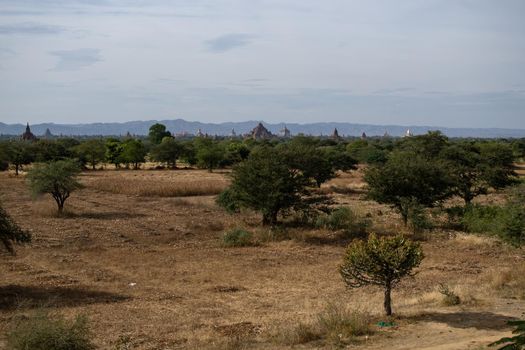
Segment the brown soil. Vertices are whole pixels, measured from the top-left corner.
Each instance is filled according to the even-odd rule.
[[[56,217],[54,203],[47,197],[32,199],[23,175],[17,178],[7,173],[0,174],[0,198],[4,206],[18,223],[33,234],[33,241],[29,246],[17,247],[17,256],[0,256],[2,279],[0,287],[0,333],[5,334],[13,319],[21,314],[29,315],[37,308],[48,307],[67,316],[83,313],[89,315],[95,343],[103,349],[115,349],[116,344],[125,340],[131,349],[234,348],[284,349],[289,347],[278,342],[273,334],[314,318],[328,302],[338,300],[371,312],[376,321],[387,320],[382,315],[382,292],[373,287],[356,290],[346,290],[337,271],[344,252],[344,242],[321,238],[330,236],[330,232],[302,230],[302,239],[265,243],[256,247],[222,248],[219,235],[228,228],[242,226],[256,231],[259,218],[252,214],[229,216],[215,205],[213,196],[175,198],[142,196],[105,192],[93,186],[101,176],[119,182],[136,176],[177,180],[181,177],[225,183],[224,175],[195,170],[160,171],[107,171],[85,172],[80,179],[87,187],[73,194],[66,204],[68,211],[64,217]],[[403,282],[393,293],[395,327],[374,327],[374,335],[358,338],[353,346],[368,349],[481,349],[492,341],[510,333],[504,322],[511,318],[525,318],[525,301],[515,298],[505,299],[492,282],[494,273],[525,264],[525,251],[506,246],[496,240],[464,235],[439,227],[422,242],[426,257],[416,277]],[[404,230],[398,217],[391,209],[361,199],[363,186],[358,172],[345,175],[324,186],[329,192],[331,186],[349,188],[332,195],[342,204],[349,205],[361,214],[369,216],[378,232],[394,232]],[[440,294],[435,291],[439,283],[447,284],[459,294],[463,302],[457,306],[446,307],[440,304]],[[332,348],[321,341],[297,346],[302,349]]]

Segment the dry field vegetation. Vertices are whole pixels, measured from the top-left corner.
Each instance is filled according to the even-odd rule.
[[[15,320],[29,316],[43,307],[69,317],[84,313],[89,317],[94,341],[102,349],[328,349],[341,347],[371,349],[485,349],[487,344],[508,334],[507,319],[525,318],[525,252],[490,238],[463,234],[440,226],[421,237],[425,258],[416,277],[403,282],[393,293],[394,319],[382,317],[382,292],[374,287],[346,290],[337,270],[348,242],[338,239],[337,233],[319,229],[290,228],[278,234],[258,227],[259,218],[250,212],[231,217],[214,204],[214,197],[228,182],[226,174],[194,170],[159,170],[119,171],[108,170],[82,173],[81,180],[85,188],[73,194],[66,203],[67,213],[61,219],[55,216],[54,202],[48,197],[31,199],[24,176],[0,173],[0,199],[14,219],[33,234],[33,243],[19,248],[17,256],[3,255],[0,259],[2,281],[0,288],[0,348],[5,345],[4,335]],[[364,188],[361,171],[341,175],[321,189],[372,222],[371,230],[383,235],[404,231],[400,218],[390,208],[362,199]],[[227,249],[221,243],[221,234],[238,226],[258,234],[260,245]],[[459,304],[444,298],[443,287],[459,297]],[[393,327],[379,327],[379,321],[393,321]],[[356,336],[345,334],[350,326]]]

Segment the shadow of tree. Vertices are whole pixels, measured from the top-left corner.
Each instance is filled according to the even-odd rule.
[[[112,303],[126,301],[131,297],[103,291],[90,290],[86,288],[72,287],[55,287],[33,286],[7,285],[9,286],[0,286],[0,310],[7,310],[19,308],[34,308],[46,306],[65,307],[101,303]]]
[[[424,322],[433,322],[444,323],[454,328],[460,328],[464,329],[469,328],[475,328],[481,330],[498,330],[508,328],[507,321],[515,319],[508,316],[487,312],[477,312],[459,311],[461,312],[443,313],[427,313],[407,318],[410,320]]]
[[[125,219],[142,217],[146,216],[144,214],[125,212],[88,212],[74,213],[70,212],[63,217],[73,219],[81,218],[90,219],[104,220],[121,219]]]

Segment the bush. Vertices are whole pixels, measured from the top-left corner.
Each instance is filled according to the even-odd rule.
[[[90,335],[87,318],[84,316],[77,316],[74,321],[64,319],[63,317],[56,317],[52,318],[48,313],[40,312],[30,318],[20,321],[8,335],[8,348],[14,350],[91,350],[96,348],[90,340]]]
[[[333,344],[342,345],[350,343],[355,340],[355,337],[372,334],[370,327],[371,319],[369,314],[358,310],[350,309],[337,303],[329,303],[321,313],[319,313],[314,321],[310,323],[299,323],[296,327],[281,334],[282,342],[291,345],[302,344],[317,340],[324,340],[329,343]]]
[[[368,314],[357,310],[352,310],[333,303],[330,303],[323,312],[318,315],[317,322],[322,333],[329,340],[338,342],[347,339],[351,339],[352,337],[366,335],[370,333],[370,326],[371,319]]]
[[[458,305],[462,302],[461,301],[460,297],[446,285],[444,284],[440,284],[438,288],[439,294],[440,292],[443,296],[442,303],[446,306],[453,306]]]
[[[242,229],[234,229],[224,233],[222,240],[223,245],[227,247],[241,247],[254,245],[252,233]]]
[[[469,206],[466,210],[462,220],[464,228],[467,232],[485,233],[497,236],[506,242],[517,246],[522,244],[525,240],[525,213],[522,205],[512,204],[508,204],[504,206],[487,206],[475,205]]]
[[[319,228],[324,228],[332,230],[343,230],[346,236],[365,235],[370,224],[368,220],[363,220],[348,207],[339,207],[327,215],[323,215],[318,218],[315,225]]]
[[[510,337],[505,337],[493,343],[489,344],[489,346],[504,345],[498,349],[501,350],[516,350],[525,349],[525,320],[518,320],[514,321],[508,321],[507,323],[512,326],[515,326],[516,328],[512,333],[517,335]]]
[[[291,239],[290,235],[288,231],[285,227],[279,226],[273,226],[268,228],[263,228],[256,231],[258,241],[263,242],[277,242]]]
[[[23,230],[17,225],[3,208],[0,204],[0,241],[3,245],[7,251],[13,254],[15,253],[13,243],[26,243],[31,241],[31,234],[28,232]]]

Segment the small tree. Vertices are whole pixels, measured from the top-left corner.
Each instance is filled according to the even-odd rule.
[[[73,191],[82,187],[82,185],[75,179],[81,170],[77,163],[70,160],[62,160],[39,165],[37,165],[28,172],[28,177],[33,195],[45,194],[48,193],[52,195],[57,204],[59,214],[63,212],[64,203]]]
[[[302,202],[302,196],[307,194],[307,187],[312,182],[300,172],[292,169],[279,152],[273,148],[265,146],[251,152],[247,160],[234,167],[232,174],[232,185],[219,198],[219,204],[232,211],[240,207],[245,207],[262,213],[262,225],[273,225],[277,223],[277,218],[279,214],[298,205]]]
[[[91,164],[93,170],[95,170],[98,163],[102,162],[105,158],[105,154],[106,150],[104,142],[100,139],[91,139],[80,144],[80,145],[76,146],[76,150],[82,159],[86,161]]]
[[[122,152],[119,157],[122,163],[125,163],[127,168],[129,164],[132,164],[135,170],[139,168],[139,164],[145,162],[145,157],[147,153],[146,149],[144,145],[141,140],[135,139],[126,139],[122,144]]]
[[[424,257],[423,253],[419,244],[411,241],[402,236],[377,238],[375,235],[371,235],[367,241],[354,241],[347,249],[343,264],[340,267],[340,272],[345,283],[351,288],[357,288],[368,285],[377,285],[384,288],[384,308],[387,316],[392,315],[391,302],[391,291],[400,280],[404,277],[413,275],[412,270],[419,265]]]
[[[114,165],[117,170],[120,166],[121,160],[121,156],[123,149],[122,143],[119,140],[112,138],[106,140],[105,147],[105,157],[106,161]]]
[[[27,232],[21,229],[11,218],[4,209],[0,205],[0,240],[4,246],[7,251],[14,254],[13,242],[21,243],[30,242],[32,236]]]
[[[176,164],[177,160],[181,157],[184,151],[184,146],[171,137],[165,137],[160,144],[153,147],[150,153],[151,159],[160,162],[166,162],[170,168],[176,168]]]
[[[195,140],[196,151],[196,155],[197,163],[201,168],[208,169],[209,172],[218,167],[225,154],[224,150],[220,146],[220,145],[208,138],[199,138]]]
[[[364,178],[368,185],[368,198],[376,201],[380,203],[389,204],[398,210],[402,216],[405,226],[407,225],[410,211],[413,204],[417,204],[426,207],[432,207],[447,198],[452,194],[450,180],[442,164],[437,161],[426,159],[419,155],[409,151],[395,151],[390,154],[387,162],[381,166],[370,167],[366,170]]]
[[[162,124],[159,123],[155,123],[157,124],[153,124],[149,129],[149,132],[148,137],[151,143],[154,144],[160,144],[165,137],[171,137],[171,133],[170,132],[166,130],[166,126]]]
[[[11,141],[6,150],[8,157],[9,162],[15,166],[15,174],[18,175],[20,170],[23,166],[31,163],[34,159],[34,151],[31,143],[24,141]]]

